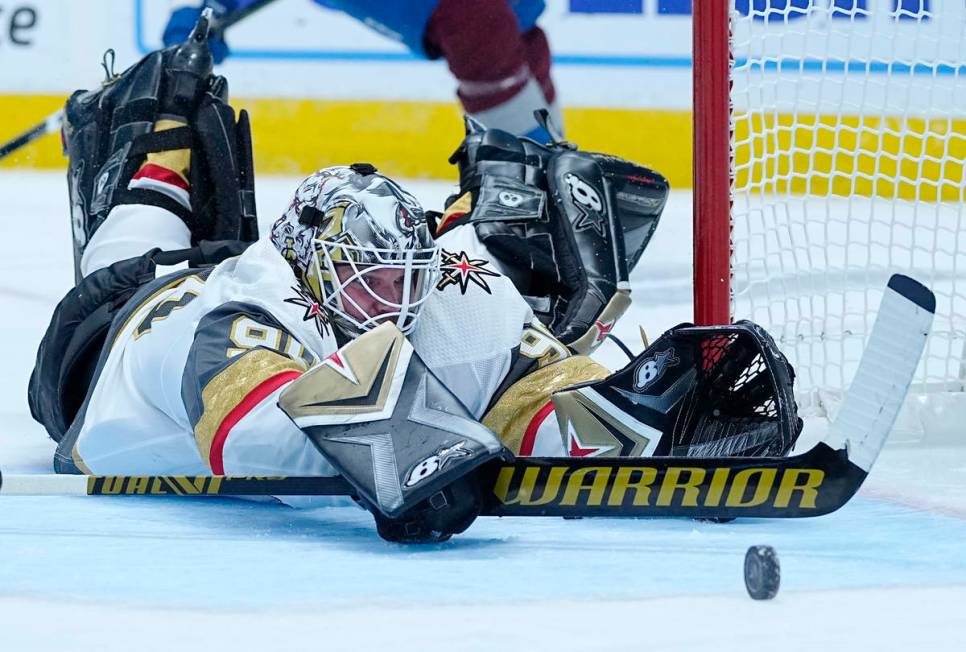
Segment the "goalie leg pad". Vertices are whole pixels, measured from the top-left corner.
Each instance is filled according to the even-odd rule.
[[[192,232],[192,245],[202,240],[235,239],[250,241],[257,239],[253,194],[250,131],[244,111],[236,123],[233,110],[227,104],[227,84],[223,78],[211,76],[210,58],[198,57],[196,69],[185,68],[177,47],[152,53],[96,91],[76,91],[66,103],[63,138],[69,161],[68,176],[75,255],[77,264],[90,238],[117,204],[145,204],[159,206],[179,216]],[[151,156],[150,164],[173,158],[159,153],[177,153],[178,166],[161,165],[160,175],[181,189],[187,198],[180,201],[166,193],[131,186],[131,181]]]
[[[544,146],[497,129],[487,129],[468,119],[466,138],[449,160],[458,165],[460,174],[460,198],[454,197],[437,229],[437,236],[459,224],[472,223],[481,242],[504,264],[513,283],[555,335],[577,353],[586,354],[593,351],[626,308],[629,297],[628,275],[640,258],[654,232],[668,196],[669,186],[665,178],[649,169],[611,155],[577,151],[568,142]]]

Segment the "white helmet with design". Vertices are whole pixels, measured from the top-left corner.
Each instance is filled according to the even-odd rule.
[[[356,334],[387,321],[393,322],[405,333],[414,327],[421,306],[434,290],[440,274],[440,253],[433,241],[422,208],[417,200],[392,180],[378,173],[372,165],[361,164],[323,168],[303,181],[286,211],[272,227],[271,240],[293,268],[303,287],[343,330]]]

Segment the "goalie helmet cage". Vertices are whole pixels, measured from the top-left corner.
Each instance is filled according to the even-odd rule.
[[[933,0],[703,0],[693,3],[694,155],[694,316],[699,326],[748,318],[766,327],[796,369],[796,397],[804,415],[833,416],[855,371],[887,279],[894,272],[908,274],[931,288],[937,296],[936,319],[894,438],[945,440],[958,437],[959,422],[965,417],[966,270],[966,3]]]

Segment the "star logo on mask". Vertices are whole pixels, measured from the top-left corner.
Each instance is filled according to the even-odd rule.
[[[461,293],[465,295],[471,283],[476,285],[491,295],[492,293],[484,277],[498,277],[499,273],[486,268],[490,261],[483,259],[470,259],[464,250],[458,253],[441,250],[441,269],[442,277],[437,285],[437,290],[442,290],[451,285],[459,286]]]
[[[302,288],[298,286],[291,287],[297,296],[284,299],[284,303],[289,303],[304,308],[303,321],[314,321],[316,327],[321,337],[325,337],[328,333],[330,329],[328,316],[312,295]]]

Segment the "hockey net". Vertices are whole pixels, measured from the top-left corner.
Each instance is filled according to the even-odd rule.
[[[966,413],[966,207],[966,3],[934,0],[718,0],[694,3],[695,111],[695,317],[699,325],[746,318],[765,326],[796,368],[796,397],[804,414],[832,417],[854,374],[888,277],[899,271],[928,285],[937,296],[937,313],[924,355],[894,438],[954,438]]]

